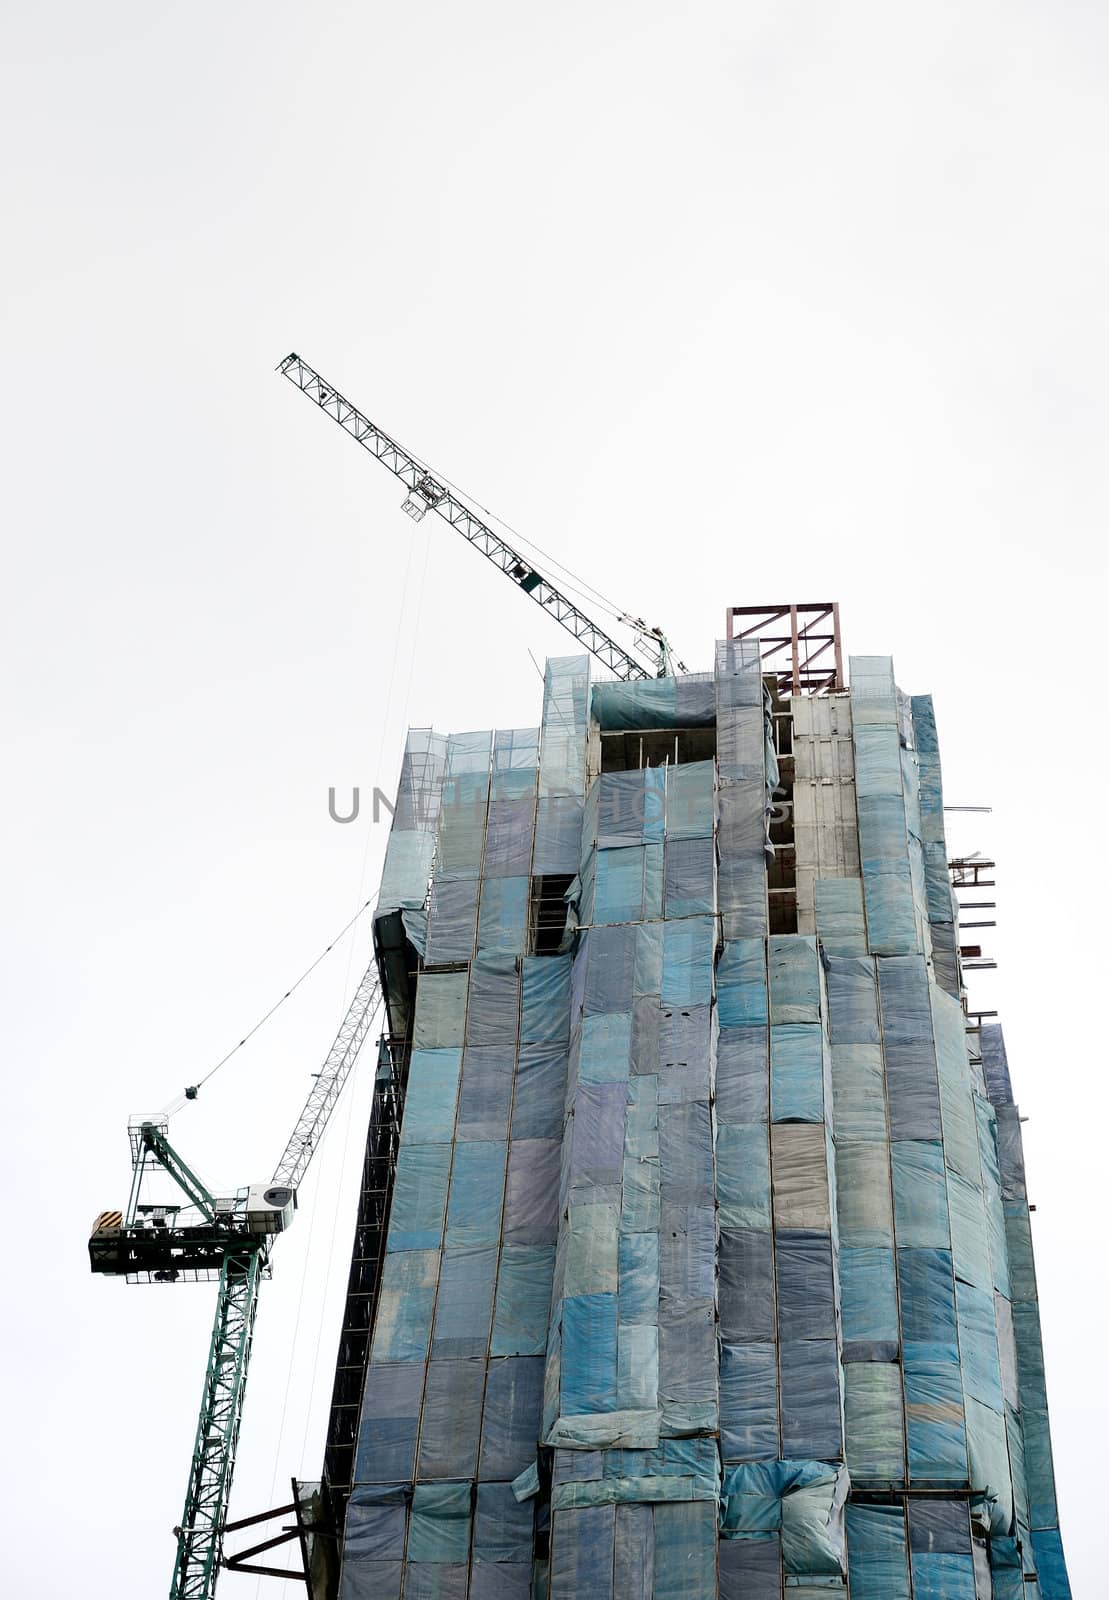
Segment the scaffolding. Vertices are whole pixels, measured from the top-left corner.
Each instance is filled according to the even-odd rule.
[[[948,862],[937,738],[930,699],[900,693],[888,658],[855,657],[845,686],[835,607],[732,608],[712,673],[649,682],[591,684],[584,657],[548,662],[541,728],[418,738],[435,802],[397,808],[376,935],[405,1076],[369,1250],[375,1293],[337,1376],[335,1498],[346,1497],[340,1600],[420,1594],[615,1600],[757,1600],[953,1596],[1062,1600],[1069,1594],[1055,1504],[1019,1124],[998,1029],[967,1005],[957,889],[982,886],[985,863]]]

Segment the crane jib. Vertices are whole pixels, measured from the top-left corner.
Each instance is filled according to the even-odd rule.
[[[430,510],[436,512],[534,599],[600,662],[626,681],[668,676],[681,664],[673,661],[671,648],[661,630],[649,628],[628,616],[619,619],[634,628],[638,636],[636,646],[650,664],[646,667],[543,576],[419,461],[366,417],[294,352],[279,364],[278,370],[405,484],[409,491],[402,508],[417,522]]]

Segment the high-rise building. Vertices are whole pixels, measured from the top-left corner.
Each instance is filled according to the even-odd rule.
[[[735,608],[711,673],[592,685],[587,657],[549,660],[539,729],[409,737],[374,926],[388,1006],[328,1450],[327,1480],[344,1513],[341,1600],[832,1600],[1061,1600],[1069,1591],[1058,1526],[1019,1122],[999,1029],[967,1009],[931,699],[901,694],[887,657],[852,657],[846,688],[833,609],[786,609],[782,637]]]

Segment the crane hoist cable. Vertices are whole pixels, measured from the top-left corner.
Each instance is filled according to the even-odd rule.
[[[159,1115],[167,1118],[173,1115],[188,1102],[197,1099],[199,1091],[262,1027],[300,987],[364,914],[377,901],[377,892],[361,905],[354,915],[301,975],[230,1050],[193,1084],[188,1086],[173,1100],[160,1110]]]

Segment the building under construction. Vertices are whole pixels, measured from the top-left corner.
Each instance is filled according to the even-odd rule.
[[[169,1143],[167,1117],[134,1119],[129,1206],[99,1217],[90,1244],[93,1269],[138,1281],[220,1280],[216,1316],[171,1596],[211,1600],[220,1568],[273,1573],[264,1553],[298,1539],[311,1600],[897,1600],[1066,1600],[1070,1593],[1059,1533],[1020,1128],[999,1026],[969,1006],[964,976],[983,956],[960,938],[960,898],[992,886],[989,862],[949,860],[932,700],[900,692],[887,656],[843,657],[834,604],[730,607],[711,673],[687,673],[660,630],[635,624],[650,670],[598,627],[452,491],[293,355],[280,370],[407,486],[410,514],[439,513],[590,652],[547,661],[539,727],[492,732],[409,733],[374,919],[374,957],[271,1179],[222,1198],[209,1192]],[[280,1533],[227,1513],[258,1288],[336,1099],[383,1002],[384,1017],[321,1484],[296,1487]],[[176,1202],[151,1203],[146,1183],[169,1177]],[[250,1527],[256,1542],[232,1556],[226,1537]],[[592,680],[590,654],[614,675]]]
[[[548,661],[539,728],[409,736],[374,926],[388,1016],[328,1457],[329,1493],[344,1509],[341,1600],[705,1600],[831,1600],[1007,1600],[1069,1596],[1057,1518],[1020,1131],[999,1028],[967,1010],[931,698],[901,693],[888,657],[853,657],[845,675],[833,607],[732,611],[711,672],[635,682],[592,681],[587,656]]]

